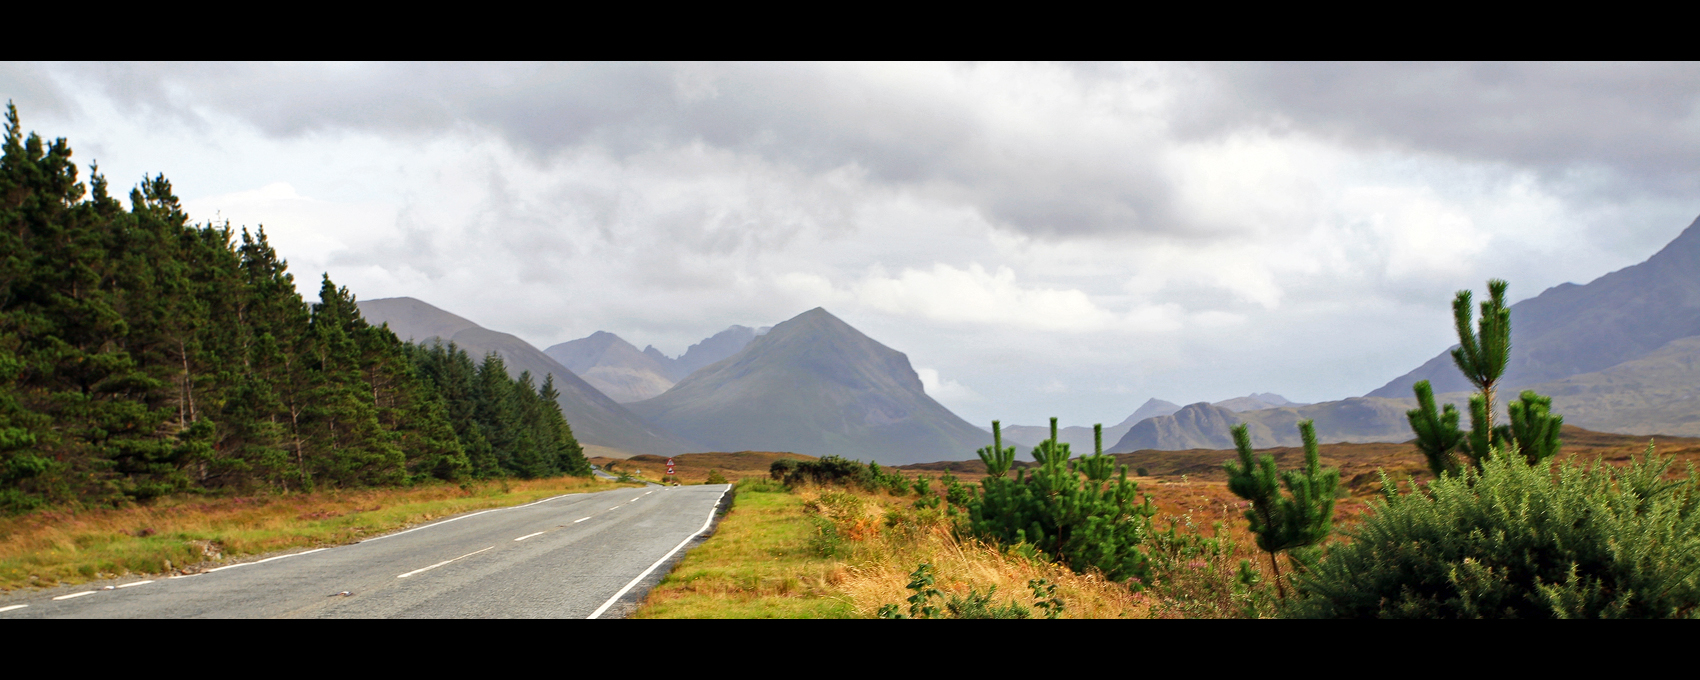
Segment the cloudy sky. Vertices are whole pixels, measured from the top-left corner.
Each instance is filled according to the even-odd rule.
[[[324,272],[365,299],[410,295],[542,347],[605,330],[672,355],[730,324],[771,325],[819,305],[910,358],[935,398],[973,422],[1114,424],[1152,396],[1184,404],[1270,391],[1304,403],[1364,394],[1433,356],[1452,342],[1448,305],[1453,291],[1506,277],[1517,300],[1566,281],[1582,283],[1645,259],[1700,215],[1700,67],[1693,64],[1299,64],[404,64],[0,64],[0,95],[17,104],[25,129],[69,140],[80,163],[95,162],[118,187],[163,172],[196,219],[264,227],[310,295]]]

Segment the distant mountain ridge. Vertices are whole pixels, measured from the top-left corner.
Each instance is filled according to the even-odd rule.
[[[774,326],[767,334],[756,336],[736,354],[695,371],[661,396],[628,405],[631,410],[652,422],[721,451],[756,450],[793,452],[813,456],[834,455],[895,464],[968,458],[990,441],[989,435],[956,416],[925,393],[918,375],[905,355],[873,340],[819,307]]]
[[[362,315],[372,324],[387,324],[400,339],[421,342],[439,340],[445,344],[452,342],[469,353],[476,361],[492,350],[501,355],[510,374],[516,376],[529,369],[539,384],[547,373],[554,375],[562,412],[578,440],[583,443],[610,447],[634,453],[671,454],[701,449],[685,439],[647,422],[632,413],[583,380],[571,370],[516,336],[486,329],[468,320],[410,297],[358,301]]]
[[[578,374],[586,381],[617,402],[630,403],[655,397],[669,389],[678,381],[701,367],[731,356],[768,328],[756,329],[735,325],[694,345],[677,359],[668,357],[651,345],[640,352],[636,347],[613,333],[598,331],[589,336],[548,347],[544,352]]]
[[[1137,423],[1151,417],[1171,414],[1179,410],[1180,406],[1167,401],[1151,398],[1119,423],[1103,428],[1103,439],[1106,450]],[[1031,447],[1050,437],[1049,426],[1034,426],[1012,425],[1001,428],[1006,441]],[[1094,444],[1094,433],[1091,427],[1073,425],[1059,428],[1058,442],[1070,444],[1071,451],[1090,453]]]
[[[1234,449],[1231,427],[1246,423],[1254,447],[1298,446],[1301,442],[1297,424],[1300,420],[1314,420],[1319,441],[1330,443],[1403,442],[1412,438],[1405,412],[1415,407],[1415,398],[1407,400],[1360,397],[1331,402],[1238,412],[1219,405],[1200,402],[1189,405],[1172,414],[1147,419],[1136,424],[1107,451],[1120,453],[1141,450]]]
[[[1644,357],[1678,339],[1700,335],[1700,219],[1695,219],[1679,236],[1644,262],[1606,274],[1583,286],[1567,282],[1511,306],[1512,348],[1510,361],[1502,385],[1507,394],[1524,386],[1600,371],[1621,363]],[[1436,393],[1466,391],[1473,389],[1454,366],[1449,350],[1365,396],[1398,398],[1411,397],[1413,383],[1429,379]]]
[[[644,400],[658,395],[670,388],[676,381],[670,377],[672,370],[671,361],[665,364],[641,351],[618,336],[604,331],[599,331],[585,338],[557,344],[548,348],[543,352],[574,372],[616,402],[627,403]]]

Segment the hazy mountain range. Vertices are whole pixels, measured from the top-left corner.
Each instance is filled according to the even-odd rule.
[[[869,338],[819,307],[770,328],[733,326],[670,358],[652,346],[640,350],[612,333],[600,332],[540,351],[513,336],[489,330],[409,297],[359,303],[368,320],[389,324],[403,339],[453,341],[476,356],[495,350],[505,358],[511,373],[555,374],[563,411],[583,442],[635,453],[760,450],[843,456],[896,464],[966,459],[991,440],[985,427],[968,424],[927,395],[906,356]],[[1524,386],[1550,396],[1568,424],[1601,431],[1640,434],[1700,435],[1700,219],[1645,262],[1606,275],[1585,285],[1563,284],[1512,306],[1513,351],[1499,409]],[[1247,423],[1255,446],[1297,446],[1297,421],[1312,419],[1323,442],[1401,442],[1412,438],[1404,412],[1416,406],[1409,387],[1419,379],[1432,380],[1442,401],[1464,404],[1470,388],[1452,364],[1449,351],[1363,397],[1301,405],[1271,392],[1183,406],[1153,398],[1103,433],[1107,451],[1231,449],[1230,427]],[[1005,442],[1025,449],[1050,436],[1048,425],[1004,426]],[[1058,438],[1082,453],[1093,448],[1093,429],[1076,424],[1060,429]]]
[[[670,389],[675,383],[700,368],[731,356],[744,348],[754,337],[767,331],[767,327],[756,329],[735,325],[688,348],[684,354],[676,358],[668,357],[651,345],[640,352],[635,346],[611,333],[599,331],[587,337],[551,346],[543,351],[618,403],[630,403],[655,397]]]

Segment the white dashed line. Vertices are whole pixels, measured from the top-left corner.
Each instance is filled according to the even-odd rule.
[[[85,591],[51,598],[55,601],[66,600],[89,595],[95,594],[100,591]]]
[[[507,508],[497,508],[473,513],[423,526],[395,533],[364,540],[360,543],[367,543],[409,533],[416,531],[433,527],[487,513],[509,509]]]
[[[14,605],[4,607],[0,607],[0,613],[6,612],[28,607],[30,605],[24,604]]]
[[[585,517],[574,521],[574,523],[579,523],[592,518],[590,517]]]
[[[522,541],[535,536],[542,535],[546,531],[541,531],[535,533],[513,539],[516,542]]]
[[[416,570],[396,576],[398,578],[406,578],[468,557],[493,549],[495,545],[481,550],[477,551]]]
[[[120,589],[152,583],[155,581],[151,580],[142,580],[144,581],[130,582],[132,583],[121,584],[115,587]]]

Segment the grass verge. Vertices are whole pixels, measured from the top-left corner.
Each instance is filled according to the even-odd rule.
[[[115,509],[53,510],[0,519],[0,590],[72,584],[130,574],[186,574],[241,558],[292,549],[342,544],[467,511],[516,505],[566,493],[599,491],[619,486],[604,480],[562,477],[531,480],[502,480],[457,486],[445,484],[398,489],[369,489],[214,499],[192,497],[163,499],[149,505]]]
[[[1027,607],[1033,600],[1028,584],[1037,578],[1058,586],[1055,594],[1065,602],[1064,618],[1145,617],[1149,607],[1141,595],[1091,574],[1074,574],[1067,567],[1002,552],[979,542],[954,538],[947,515],[935,509],[914,510],[906,500],[887,495],[833,488],[808,488],[790,492],[763,480],[740,481],[734,504],[712,538],[690,553],[648,596],[633,618],[873,618],[884,604],[905,604],[911,574],[922,562],[931,565],[943,597],[992,593],[997,606],[1010,601]]]

